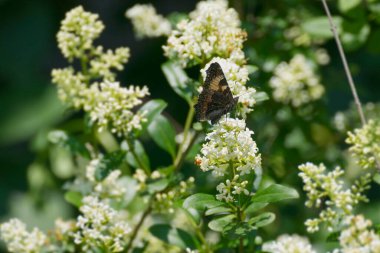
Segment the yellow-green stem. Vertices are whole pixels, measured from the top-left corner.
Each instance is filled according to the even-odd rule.
[[[179,165],[182,158],[183,153],[185,149],[185,145],[187,142],[187,140],[188,136],[192,121],[193,121],[194,113],[195,113],[194,108],[192,104],[190,104],[190,106],[186,120],[183,133],[183,140],[179,147],[174,163],[174,167],[178,168],[176,167]]]

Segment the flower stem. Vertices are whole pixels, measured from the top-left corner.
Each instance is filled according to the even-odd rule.
[[[357,109],[360,116],[361,121],[362,125],[366,125],[366,119],[364,115],[360,100],[358,96],[354,82],[350,71],[348,65],[347,61],[341,42],[339,38],[338,32],[334,23],[328,6],[326,2],[326,0],[322,0],[323,5],[330,24],[331,29],[333,33],[338,49],[344,68],[350,87],[352,92]]]
[[[152,209],[152,201],[149,201],[148,207],[145,211],[141,217],[139,221],[132,232],[130,240],[125,250],[126,253],[127,253],[132,249],[133,243],[138,233],[138,232],[143,224],[147,216],[151,213]]]
[[[185,150],[185,145],[187,142],[187,140],[189,132],[194,115],[195,111],[193,106],[191,103],[190,106],[185,123],[183,135],[183,140],[179,147],[177,155],[174,161],[174,167],[177,169],[181,163],[184,156]]]
[[[243,237],[240,237],[239,240],[239,251],[237,252],[242,253],[244,252],[244,246]],[[237,216],[238,222],[242,222],[243,218],[242,220],[243,215],[242,211],[239,206],[237,209]]]
[[[355,84],[348,66],[347,60],[339,37],[338,32],[334,23],[328,6],[326,2],[326,0],[321,0],[323,4],[324,8],[330,24],[331,29],[333,33],[338,49],[344,68],[350,87],[354,98],[355,104],[361,120],[362,126],[364,126],[365,125],[367,121],[365,117],[359,97],[356,90]],[[376,163],[378,171],[380,172],[380,162],[376,158]]]

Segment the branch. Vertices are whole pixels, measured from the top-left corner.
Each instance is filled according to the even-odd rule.
[[[338,49],[344,68],[350,87],[353,95],[358,112],[359,113],[362,125],[366,125],[366,119],[364,115],[360,100],[358,96],[354,82],[350,71],[348,65],[344,51],[341,42],[339,38],[338,32],[334,23],[328,6],[326,2],[326,0],[322,0],[323,5],[330,24],[331,29],[333,33]]]
[[[354,99],[361,121],[363,127],[366,123],[366,121],[367,121],[363,112],[362,106],[358,95],[356,89],[351,73],[349,69],[347,61],[341,42],[339,38],[338,32],[334,23],[328,6],[326,2],[326,0],[321,0],[323,4],[324,8],[330,24],[331,29],[333,33],[338,49],[344,68]],[[376,164],[379,171],[380,171],[380,161],[379,162],[376,158]]]
[[[152,201],[150,201],[148,207],[143,214],[133,231],[129,242],[125,250],[126,253],[127,253],[132,249],[133,243],[138,233],[146,218],[151,212],[152,210]]]

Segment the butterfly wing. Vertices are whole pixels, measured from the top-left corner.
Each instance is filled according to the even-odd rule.
[[[219,64],[217,63],[212,63],[206,71],[207,76],[203,86],[203,90],[199,96],[198,102],[195,106],[196,114],[196,119],[199,121],[211,120],[212,124],[218,121],[222,115],[226,114],[234,105],[234,99],[224,74]]]

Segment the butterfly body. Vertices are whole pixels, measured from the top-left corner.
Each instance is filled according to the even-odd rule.
[[[219,64],[215,62],[211,64],[209,68],[206,71],[206,79],[203,86],[203,89],[198,98],[198,102],[195,106],[196,118],[199,121],[203,121],[210,120],[213,125],[218,122],[221,117],[231,111],[236,105],[238,101],[238,97],[234,98],[229,87],[226,79],[222,69]]]

